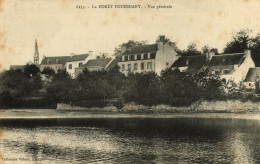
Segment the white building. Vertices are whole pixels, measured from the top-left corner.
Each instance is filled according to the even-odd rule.
[[[210,60],[206,63],[205,68],[208,72],[219,75],[221,79],[225,79],[226,81],[230,80],[238,84],[239,83],[244,81],[250,67],[255,67],[255,63],[252,59],[250,50],[245,50],[244,53],[223,54],[221,55],[213,55]]]
[[[97,59],[92,59],[90,60],[85,64],[81,67],[75,69],[75,75],[77,76],[81,73],[82,73],[84,69],[88,69],[90,71],[94,71],[107,70],[111,69],[117,65],[117,61],[115,59],[111,58],[101,58]]]
[[[155,44],[147,45],[136,46],[127,48],[128,47],[121,47],[121,53],[122,53],[120,58],[118,64],[120,67],[121,72],[127,75],[130,73],[139,73],[143,72],[152,71],[157,72],[155,73],[160,74],[162,70],[163,70],[170,67],[178,57],[176,52],[175,49],[176,48],[174,43],[166,41],[164,36],[160,36],[158,40],[157,40]]]
[[[80,67],[86,63],[91,57],[93,52],[91,51],[90,50],[88,54],[73,55],[70,57],[71,58],[67,60],[66,64],[66,68],[67,72],[71,75],[72,78],[75,78],[75,69]]]

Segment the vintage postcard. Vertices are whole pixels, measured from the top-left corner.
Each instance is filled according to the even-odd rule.
[[[0,0],[0,163],[260,163],[260,22],[260,0],[82,0]]]

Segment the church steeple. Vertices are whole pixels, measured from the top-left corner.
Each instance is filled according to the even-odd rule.
[[[39,55],[38,48],[37,41],[35,38],[35,46],[34,59],[34,64],[39,64]]]

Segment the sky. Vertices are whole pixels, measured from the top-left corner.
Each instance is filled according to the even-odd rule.
[[[185,49],[190,42],[195,42],[200,50],[202,46],[207,45],[216,48],[221,52],[226,43],[231,39],[232,35],[244,28],[252,29],[254,35],[260,32],[260,0],[159,0],[54,0],[0,0],[0,70],[9,69],[10,65],[21,65],[33,60],[35,38],[37,38],[40,57],[40,62],[44,56],[67,56],[73,53],[77,54],[88,53],[88,51],[94,51],[94,56],[104,52],[112,55],[115,48],[129,40],[137,40],[135,41],[147,40],[149,44],[153,44],[159,35],[164,35],[176,44],[178,48]],[[109,5],[141,5],[143,8],[132,8],[128,9],[114,8],[97,8],[101,5]],[[172,8],[150,9],[147,5],[160,6],[172,6]],[[86,9],[79,9],[75,6],[86,6]],[[92,9],[92,5],[98,7]]]

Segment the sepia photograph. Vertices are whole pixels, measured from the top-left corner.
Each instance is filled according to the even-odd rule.
[[[78,163],[159,163],[192,163],[222,163],[239,164],[260,163],[260,4],[260,0],[92,0],[0,0],[0,164],[45,164],[59,163],[63,164]]]

